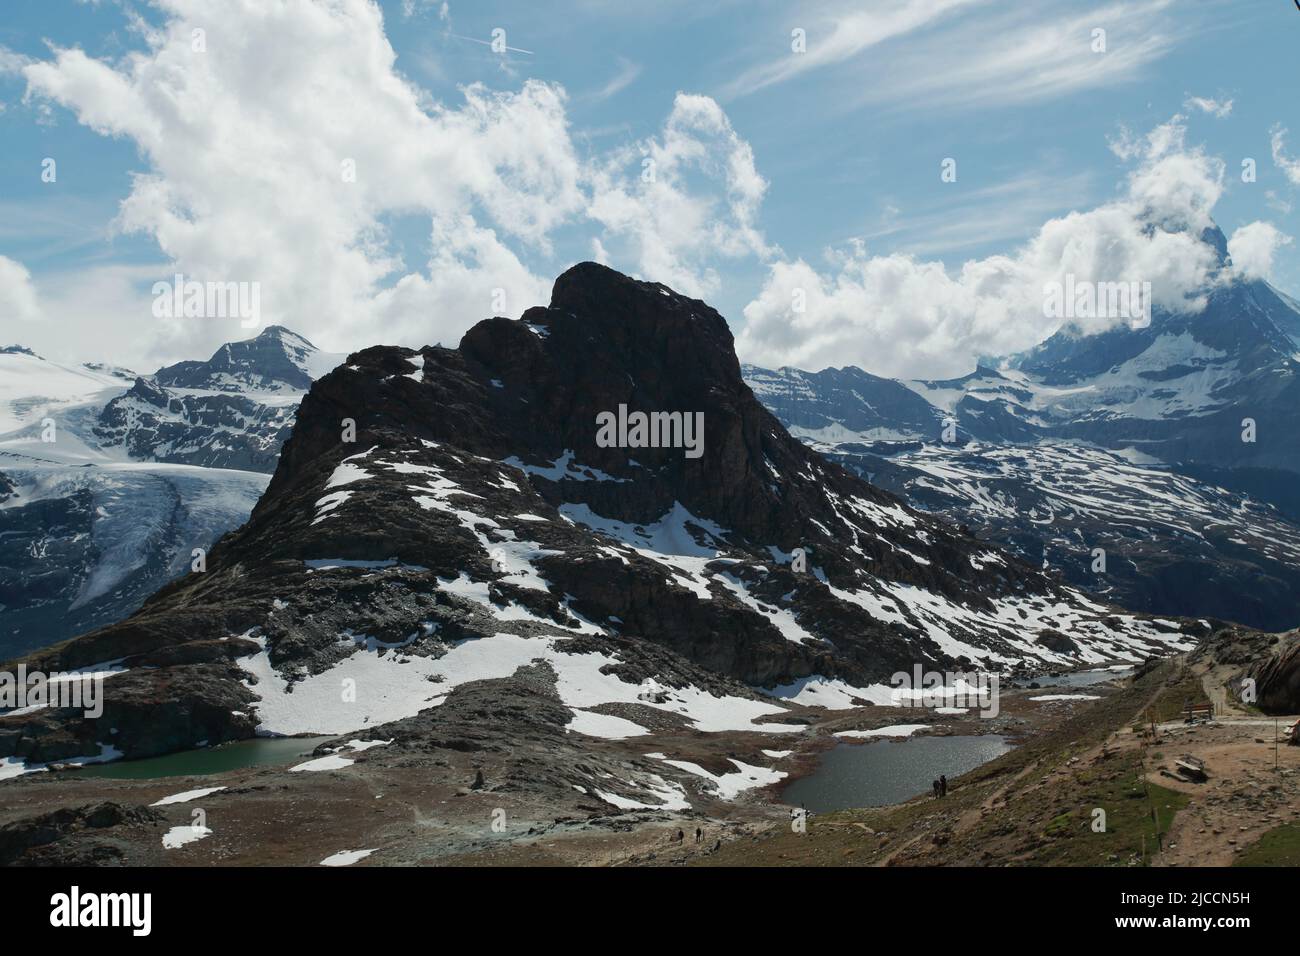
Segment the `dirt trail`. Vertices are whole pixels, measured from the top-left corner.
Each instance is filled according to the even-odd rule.
[[[1227,692],[1225,682],[1228,677],[1223,673],[1219,673],[1224,668],[1213,668],[1202,675],[1202,684],[1206,695],[1213,704],[1215,715],[1220,717],[1237,716],[1249,716],[1249,712],[1239,706]]]
[[[1213,723],[1178,727],[1162,726],[1160,740],[1153,744],[1150,752],[1164,755],[1153,759],[1146,780],[1187,796],[1191,803],[1177,813],[1155,866],[1229,866],[1238,853],[1268,830],[1287,822],[1300,820],[1300,748],[1290,747],[1279,740],[1275,749],[1273,719],[1229,717]],[[1173,760],[1185,754],[1203,760],[1209,779],[1200,785],[1160,774],[1160,767],[1172,767]],[[1277,724],[1280,733],[1296,718],[1279,718]]]

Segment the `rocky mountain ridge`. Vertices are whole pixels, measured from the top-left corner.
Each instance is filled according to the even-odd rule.
[[[744,383],[725,320],[702,302],[585,262],[557,278],[549,306],[474,325],[456,349],[376,347],[359,352],[315,383],[305,398],[270,485],[246,524],[211,550],[206,569],[167,586],[131,618],[33,656],[30,665],[65,670],[115,661],[103,722],[47,713],[27,716],[8,756],[30,762],[106,751],[140,756],[254,733],[338,732],[413,718],[468,680],[501,680],[541,660],[552,668],[574,732],[616,737],[645,732],[634,719],[609,713],[609,706],[675,713],[700,730],[778,730],[789,701],[834,707],[889,698],[888,676],[913,667],[997,669],[1138,660],[1192,644],[1205,625],[1140,618],[1106,607],[944,521],[917,512],[792,438]],[[597,416],[623,406],[646,413],[704,413],[704,455],[694,460],[680,447],[604,447],[597,439]]]

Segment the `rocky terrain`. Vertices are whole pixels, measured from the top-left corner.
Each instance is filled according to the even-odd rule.
[[[376,347],[353,355],[309,391],[271,483],[246,525],[213,547],[205,569],[165,587],[129,619],[28,657],[27,666],[51,671],[110,666],[103,720],[53,710],[0,718],[0,755],[14,768],[118,754],[134,758],[264,733],[343,733],[415,718],[469,681],[511,679],[521,667],[549,664],[572,732],[610,740],[641,735],[665,713],[701,732],[778,732],[794,703],[844,707],[890,700],[889,675],[914,666],[1002,670],[1132,660],[1191,646],[1205,625],[1132,616],[1102,605],[941,520],[917,512],[794,440],[744,385],[725,321],[705,304],[585,263],[557,279],[550,306],[475,325],[457,349]],[[679,447],[603,447],[597,440],[597,414],[619,408],[704,413],[704,454],[692,459]]]
[[[622,740],[573,732],[554,669],[542,662],[521,667],[509,677],[458,684],[442,704],[405,720],[324,741],[304,739],[299,753],[269,765],[183,776],[114,779],[75,769],[31,774],[0,784],[0,865],[103,864],[156,865],[888,865],[1197,865],[1289,859],[1291,834],[1300,824],[1300,748],[1274,742],[1274,717],[1229,701],[1211,722],[1185,723],[1181,713],[1188,700],[1204,701],[1224,679],[1231,684],[1250,663],[1214,669],[1243,655],[1294,646],[1295,636],[1265,637],[1226,628],[1191,653],[1139,668],[1137,676],[1088,684],[1086,693],[1045,694],[1032,680],[1004,686],[997,718],[896,707],[790,708],[786,725],[748,732],[700,733],[685,720],[650,706],[630,705],[618,712],[645,725],[647,734]],[[829,748],[889,746],[866,734],[912,733],[930,737],[999,733],[1015,741],[1016,749],[964,775],[951,774],[949,795],[941,802],[928,795],[895,806],[812,814],[796,829],[782,788],[815,769]],[[1199,783],[1173,778],[1173,761],[1185,755],[1204,760],[1209,778]],[[1107,812],[1105,831],[1091,828],[1098,807]]]
[[[994,541],[1046,569],[1060,572],[1069,583],[1121,606],[1150,613],[1216,618],[1274,631],[1295,625],[1300,608],[1300,525],[1284,517],[1275,506],[1155,464],[1141,463],[1096,447],[1039,442],[1025,445],[993,445],[972,441],[962,444],[914,443],[874,446],[870,452],[842,448],[825,454],[924,510],[956,517],[981,538]]]

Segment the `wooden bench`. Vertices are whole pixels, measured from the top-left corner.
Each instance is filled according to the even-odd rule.
[[[1212,702],[1200,703],[1194,703],[1188,702],[1185,709],[1185,715],[1188,722],[1198,718],[1208,719],[1213,719],[1214,715],[1214,706]]]

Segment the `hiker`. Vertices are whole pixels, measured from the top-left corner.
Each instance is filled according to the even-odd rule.
[[[721,838],[716,839],[713,847],[713,851],[716,852],[721,849]]]
[[[702,843],[702,828],[697,827],[696,831],[695,840],[696,845]]]
[[[948,787],[947,783],[946,776],[941,774],[939,781],[939,793],[941,797],[946,797]]]
[[[934,779],[932,783],[933,796],[936,798],[940,798],[940,783],[938,779]]]
[[[676,840],[679,844],[684,842],[684,831],[680,830],[677,833]]]

